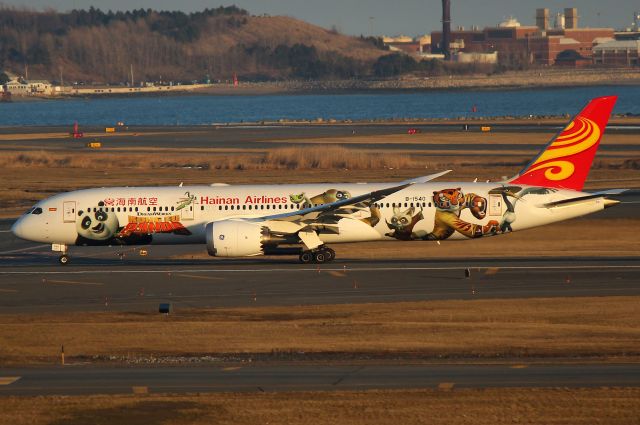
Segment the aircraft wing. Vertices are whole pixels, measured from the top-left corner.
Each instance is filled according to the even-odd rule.
[[[372,204],[392,194],[400,191],[414,184],[415,183],[405,183],[399,185],[374,191],[369,193],[337,201],[332,203],[324,204],[295,211],[267,216],[247,218],[243,220],[252,222],[277,221],[295,222],[308,225],[315,223],[326,225],[336,224],[338,220],[368,208]]]
[[[428,182],[445,175],[451,172],[453,170],[446,170],[441,172],[424,176],[419,177],[402,181],[398,184],[407,184],[424,183]]]

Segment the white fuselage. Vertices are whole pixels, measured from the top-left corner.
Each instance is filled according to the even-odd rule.
[[[346,197],[352,197],[393,186],[389,184],[327,183],[323,184],[156,187],[122,187],[89,189],[62,193],[42,201],[20,218],[12,230],[21,238],[44,243],[74,245],[148,244],[204,244],[206,240],[205,230],[208,223],[250,217],[259,218],[290,212],[314,205],[331,203]],[[383,240],[425,240],[466,239],[510,232],[577,217],[602,210],[605,204],[602,198],[548,209],[545,204],[589,194],[569,190],[536,188],[525,186],[516,187],[501,183],[468,183],[430,182],[410,186],[371,205],[338,214],[330,224],[331,231],[317,230],[318,236],[324,243],[338,243]]]

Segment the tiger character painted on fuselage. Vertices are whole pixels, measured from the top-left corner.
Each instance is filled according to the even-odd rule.
[[[459,218],[462,212],[466,207],[470,210],[473,216],[480,220],[486,218],[487,204],[487,199],[473,193],[463,194],[460,187],[454,189],[447,189],[433,192],[433,201],[436,208],[433,231],[424,237],[424,239],[431,240],[443,240],[448,238],[456,231],[469,238],[477,238],[487,234],[496,234],[499,228],[499,224],[496,220],[491,220],[485,225],[469,223]]]

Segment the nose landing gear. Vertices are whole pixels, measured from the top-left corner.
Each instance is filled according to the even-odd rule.
[[[300,254],[299,258],[301,263],[306,264],[313,263],[320,264],[333,261],[335,258],[335,251],[328,247],[322,246],[317,249],[312,251],[304,251]]]
[[[61,254],[59,258],[59,263],[62,265],[66,265],[70,261],[70,257],[67,254],[67,245],[63,244],[52,244],[52,251],[60,252]]]

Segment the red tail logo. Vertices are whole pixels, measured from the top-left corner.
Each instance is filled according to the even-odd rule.
[[[616,100],[617,96],[594,98],[565,128],[562,132],[551,141],[535,160],[530,163],[512,182],[527,185],[582,190],[603,133]]]

